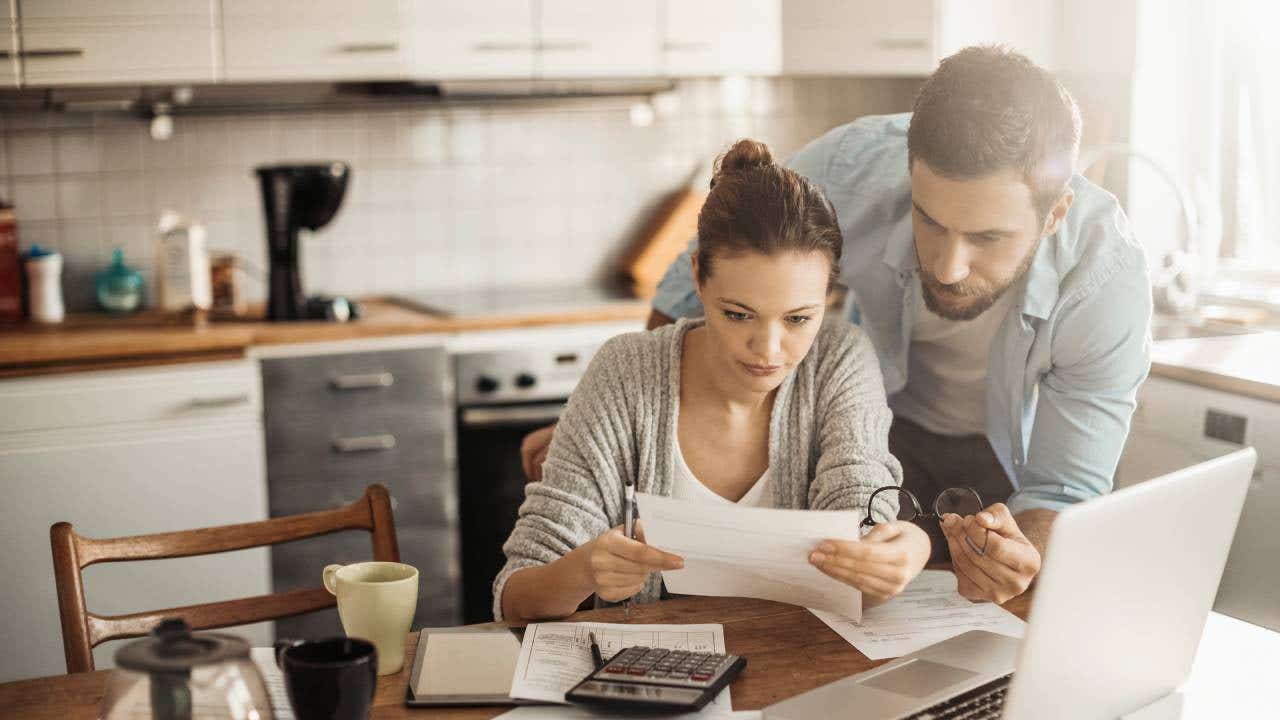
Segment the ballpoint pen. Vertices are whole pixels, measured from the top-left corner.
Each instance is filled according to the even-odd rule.
[[[589,632],[590,646],[593,661],[595,669],[598,670],[602,668],[605,664],[603,660],[601,652],[595,636],[593,632]]]
[[[629,480],[625,482],[624,493],[624,531],[627,538],[634,539],[634,483]],[[624,598],[624,618],[629,620],[630,598]]]

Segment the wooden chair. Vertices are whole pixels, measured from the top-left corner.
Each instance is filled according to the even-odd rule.
[[[323,586],[274,594],[116,616],[99,616],[87,611],[81,570],[96,563],[184,557],[220,553],[296,540],[351,529],[367,529],[371,534],[374,560],[399,562],[399,554],[388,490],[380,484],[373,484],[354,503],[338,509],[270,519],[264,521],[165,533],[104,539],[87,538],[76,534],[69,522],[54,523],[50,532],[66,663],[68,673],[94,671],[92,648],[108,640],[145,636],[163,617],[180,616],[194,629],[213,629],[293,616],[335,606],[336,600]]]

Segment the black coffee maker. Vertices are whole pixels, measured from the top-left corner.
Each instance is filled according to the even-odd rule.
[[[270,267],[267,319],[273,321],[313,319],[348,320],[352,315],[353,305],[340,298],[306,298],[303,292],[299,264],[299,230],[303,228],[314,230],[321,228],[331,220],[341,205],[350,173],[347,163],[333,162],[321,164],[274,165],[255,168],[262,186]]]

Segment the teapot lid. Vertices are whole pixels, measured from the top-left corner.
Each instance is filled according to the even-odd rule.
[[[186,673],[196,666],[249,658],[249,644],[241,638],[225,634],[203,633],[197,636],[192,634],[189,625],[181,618],[165,618],[153,629],[150,636],[131,643],[123,647],[116,653],[115,660],[118,666],[126,669],[150,673]]]

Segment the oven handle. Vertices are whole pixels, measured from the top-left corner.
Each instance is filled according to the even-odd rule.
[[[563,404],[549,404],[545,405],[486,408],[464,408],[461,414],[461,424],[466,427],[477,428],[536,423],[551,423],[558,420],[564,408]]]

